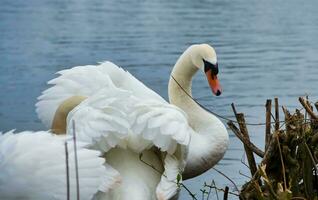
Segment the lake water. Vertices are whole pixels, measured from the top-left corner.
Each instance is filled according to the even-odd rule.
[[[313,101],[318,99],[317,81],[318,69],[318,1],[314,0],[301,1],[297,0],[235,0],[196,0],[173,1],[147,0],[131,1],[114,0],[98,1],[70,0],[66,1],[32,0],[1,0],[0,15],[0,129],[4,131],[16,128],[18,130],[40,130],[44,128],[36,116],[34,106],[37,97],[46,87],[46,81],[53,78],[56,71],[78,65],[94,64],[99,61],[110,60],[128,70],[151,88],[167,99],[167,86],[170,70],[183,50],[193,43],[208,43],[213,45],[217,51],[220,70],[219,77],[224,91],[221,97],[212,97],[204,76],[200,75],[196,76],[193,87],[194,95],[203,105],[224,116],[233,117],[230,105],[233,101],[239,110],[246,114],[248,122],[264,122],[264,105],[267,98],[279,97],[280,103],[292,109],[299,106],[297,97],[308,94]],[[241,143],[230,133],[231,142],[225,157],[216,167],[227,175],[240,186],[246,179],[241,173],[248,175],[248,171],[240,161],[244,154]],[[192,191],[198,193],[205,180],[209,182],[214,179],[219,188],[229,184],[232,190],[234,185],[212,170],[203,175],[185,183]],[[249,127],[252,141],[263,148],[264,134],[264,127]],[[182,199],[190,199],[183,190]]]

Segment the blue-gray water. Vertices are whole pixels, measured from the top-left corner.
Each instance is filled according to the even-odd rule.
[[[66,1],[32,0],[1,0],[0,17],[0,129],[4,131],[16,128],[18,130],[39,130],[44,129],[35,113],[34,105],[37,97],[46,87],[45,82],[53,77],[56,71],[77,65],[94,64],[99,61],[110,60],[128,70],[151,88],[166,98],[169,73],[177,58],[188,45],[195,43],[208,43],[213,45],[217,51],[220,70],[219,77],[225,93],[220,97],[212,97],[204,76],[198,75],[194,82],[194,94],[202,104],[223,115],[231,117],[230,103],[235,102],[239,111],[244,111],[249,122],[264,122],[264,103],[267,98],[279,97],[280,103],[292,108],[299,106],[297,96],[308,94],[314,100],[318,99],[317,83],[318,65],[318,1],[314,0],[301,1],[295,0],[255,0],[251,1],[241,0],[197,0],[172,1],[148,0],[130,1],[114,0],[98,1],[70,0]],[[231,133],[231,141],[229,149],[225,157],[216,167],[240,184],[246,179],[238,172],[248,174],[248,171],[240,161],[243,154],[242,145]],[[186,184],[192,191],[200,193],[199,189],[204,181],[210,182],[214,178],[218,186],[233,185],[214,171],[210,171]],[[262,148],[264,138],[263,127],[250,127],[251,139]],[[183,191],[182,199],[191,199]]]

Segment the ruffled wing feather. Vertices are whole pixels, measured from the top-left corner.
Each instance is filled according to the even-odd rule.
[[[175,106],[169,104],[156,101],[141,101],[133,105],[131,115],[133,120],[132,125],[132,131],[136,134],[140,135],[145,139],[151,141],[157,147],[161,149],[161,151],[166,151],[170,154],[174,153],[178,144],[184,145],[188,145],[190,141],[190,133],[191,129],[188,124],[186,116],[184,112]]]
[[[103,89],[96,94],[88,98],[70,112],[67,119],[68,123],[67,132],[68,134],[73,133],[71,121],[75,121],[76,133],[78,140],[89,143],[92,148],[97,149],[103,152],[107,152],[110,149],[120,144],[124,145],[123,141],[127,138],[130,128],[130,123],[125,110],[125,101],[130,95],[130,93],[122,90],[115,89],[106,91]]]
[[[54,115],[59,105],[65,100],[73,96],[81,96],[90,97],[101,89],[110,89],[114,87],[133,92],[135,96],[144,99],[155,99],[159,101],[165,101],[160,96],[148,88],[128,72],[110,62],[104,62],[99,65],[91,65],[74,67],[70,69],[63,70],[58,72],[59,77],[55,78],[47,83],[53,86],[44,91],[38,99],[36,106],[36,110],[39,117],[46,126],[50,129]]]

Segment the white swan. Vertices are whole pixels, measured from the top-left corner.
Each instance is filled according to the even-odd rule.
[[[40,118],[47,126],[52,128],[56,133],[64,133],[69,130],[70,121],[76,120],[78,139],[91,143],[93,148],[98,149],[104,152],[108,164],[120,173],[123,182],[119,187],[106,194],[100,194],[99,199],[128,199],[132,200],[155,199],[170,199],[178,193],[177,180],[178,174],[182,173],[184,179],[192,178],[204,172],[212,167],[223,157],[228,145],[228,134],[221,121],[201,108],[186,95],[182,88],[191,96],[191,80],[194,74],[200,69],[205,72],[213,93],[220,96],[221,90],[217,78],[218,71],[216,54],[213,48],[205,44],[190,46],[181,56],[175,65],[171,74],[176,80],[170,79],[169,84],[169,94],[170,104],[127,72],[110,62],[106,62],[96,66],[81,66],[59,72],[60,76],[48,83],[54,85],[41,95],[37,104],[37,112]],[[184,170],[185,160],[187,165]],[[185,154],[188,149],[189,155]]]
[[[30,200],[63,200],[67,199],[66,169],[65,143],[70,137],[54,135],[46,131],[33,132],[27,131],[15,134],[11,131],[4,134],[0,134],[0,199],[7,200],[15,200],[19,199]],[[95,150],[90,150],[86,148],[86,144],[79,142],[77,147],[80,193],[81,199],[92,199],[95,193],[99,191],[105,192],[116,184],[115,179],[120,175],[116,172],[105,168],[104,164],[105,160],[100,157],[100,152]],[[75,168],[73,143],[71,139],[68,143],[69,161],[69,179],[70,199],[76,199],[76,187]]]

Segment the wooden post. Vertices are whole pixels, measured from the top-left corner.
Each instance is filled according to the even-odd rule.
[[[266,119],[265,136],[265,149],[267,149],[269,143],[271,138],[271,99],[267,99],[266,104]]]
[[[65,199],[70,200],[70,183],[69,168],[69,160],[68,145],[67,141],[66,140],[64,144],[65,148],[65,156],[66,172],[66,180],[67,198]]]
[[[314,104],[316,109],[318,112],[318,101]]]
[[[227,185],[224,190],[224,193],[223,200],[228,200],[228,196],[229,188]]]
[[[245,118],[243,113],[237,113],[235,107],[233,103],[232,104],[232,108],[237,120],[237,121],[239,124],[241,134],[249,141],[251,141],[250,140],[247,127],[246,126]],[[254,156],[252,150],[245,144],[244,143],[244,147],[248,161],[250,168],[251,175],[253,176],[257,170],[257,168]]]
[[[250,149],[256,154],[260,157],[263,158],[265,153],[253,144],[250,140],[246,138],[234,124],[232,121],[230,121],[227,123],[229,127],[233,132],[241,141],[244,145],[248,146],[249,150]]]
[[[244,147],[248,161],[250,167],[251,175],[253,176],[257,170],[257,168],[255,160],[253,153],[250,148],[247,147],[249,146],[244,145]],[[248,129],[247,129],[245,120],[244,115],[243,113],[238,113],[237,115],[237,119],[239,123],[239,125],[242,135],[244,135],[246,139],[248,139],[250,142],[250,138],[248,133]]]
[[[77,140],[76,135],[75,122],[76,121],[72,120],[73,137],[74,151],[75,167],[76,183],[76,188],[77,200],[80,200],[80,192],[79,179],[78,164],[77,147]]]
[[[279,111],[279,106],[278,99],[276,96],[274,100],[275,102],[275,131],[278,131],[279,129],[280,124]]]
[[[299,97],[299,101],[311,117],[312,119],[317,120],[318,120],[318,118],[313,111],[310,106],[311,105],[308,105],[306,101],[303,97]]]

